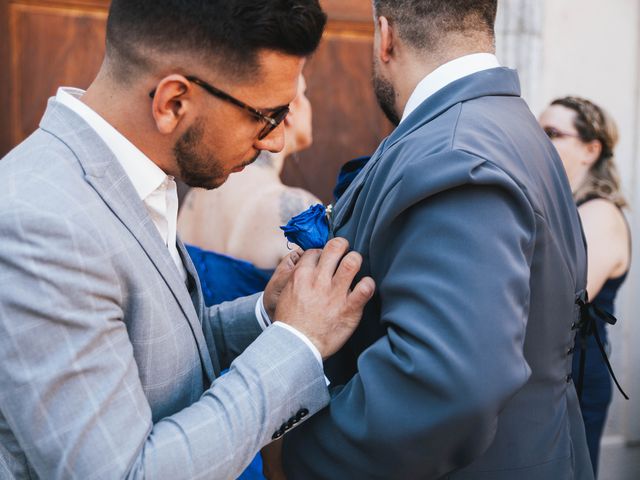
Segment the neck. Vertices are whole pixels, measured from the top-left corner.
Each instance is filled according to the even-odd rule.
[[[571,190],[574,195],[584,186],[587,181],[589,171],[587,170],[583,172],[578,172],[570,177],[569,180]]]
[[[137,91],[135,87],[131,89],[123,89],[108,76],[103,68],[80,100],[97,113],[166,173],[175,176],[177,172],[169,171],[168,162],[159,152],[172,151],[164,145],[167,140],[160,135],[153,135],[158,130],[154,128],[153,117],[144,114],[150,110],[150,103],[145,103],[148,99],[148,92]]]
[[[486,53],[495,54],[493,39],[485,34],[478,34],[477,38],[473,36],[466,36],[461,33],[454,33],[446,36],[438,43],[443,48],[436,48],[427,52],[404,45],[399,49],[394,62],[390,63],[389,68],[393,84],[396,90],[397,97],[396,108],[402,113],[411,95],[422,80],[441,66],[451,61],[464,56],[479,53]]]

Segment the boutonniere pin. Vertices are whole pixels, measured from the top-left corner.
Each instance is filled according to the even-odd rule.
[[[315,204],[305,211],[291,218],[286,225],[280,227],[288,241],[299,246],[304,250],[315,248],[323,248],[329,239],[332,231],[332,204],[326,207],[321,204]]]

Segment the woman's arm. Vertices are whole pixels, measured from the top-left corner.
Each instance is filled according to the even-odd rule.
[[[587,290],[590,299],[594,299],[608,279],[620,276],[628,269],[630,261],[629,232],[625,219],[620,209],[611,202],[604,199],[594,199],[583,204],[578,209],[582,222],[587,244],[588,264]]]

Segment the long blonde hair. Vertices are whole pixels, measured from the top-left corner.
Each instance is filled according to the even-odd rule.
[[[620,179],[614,156],[614,150],[619,138],[618,130],[615,121],[602,108],[590,101],[580,97],[569,96],[552,101],[551,105],[560,105],[573,110],[576,114],[574,121],[574,126],[583,142],[599,141],[602,146],[600,156],[591,167],[585,180],[573,195],[577,203],[592,197],[600,197],[610,201],[620,208],[629,206],[621,190]]]

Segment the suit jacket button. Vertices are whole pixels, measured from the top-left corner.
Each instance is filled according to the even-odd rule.
[[[302,408],[297,412],[296,417],[299,421],[300,420],[305,417],[309,414],[309,410],[305,408]]]
[[[566,377],[566,381],[567,383],[571,382],[572,378],[572,374],[570,372]]]
[[[280,430],[279,430],[275,432],[272,437],[272,440],[275,440],[279,438],[283,435],[284,435],[284,432]]]
[[[567,350],[567,355],[571,355],[575,351],[575,347],[572,347]]]

